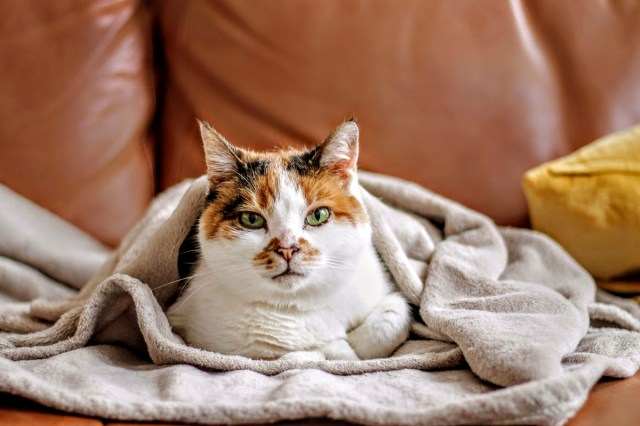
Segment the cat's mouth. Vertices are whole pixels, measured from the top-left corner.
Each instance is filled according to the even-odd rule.
[[[287,266],[286,270],[281,273],[271,277],[272,279],[277,281],[278,280],[289,278],[298,277],[303,277],[304,275],[300,273],[294,271],[288,266]]]

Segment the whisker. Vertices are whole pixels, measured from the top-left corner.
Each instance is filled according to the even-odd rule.
[[[194,252],[199,252],[202,250],[198,248],[196,249],[188,250],[179,252],[178,254],[180,255]]]
[[[159,289],[164,287],[178,282],[181,281],[192,280],[190,279],[200,276],[205,275],[210,271],[212,267],[208,266],[207,265],[204,269],[199,271],[199,273],[193,274],[189,276],[183,277],[176,280],[170,281],[155,287],[154,290]]]
[[[197,288],[184,300],[179,305],[174,308],[176,310],[180,309],[185,303],[197,293],[205,287],[207,286],[207,283],[201,285]]]

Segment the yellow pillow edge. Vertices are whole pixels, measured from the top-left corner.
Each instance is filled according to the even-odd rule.
[[[579,174],[602,173],[623,173],[640,174],[640,124],[633,127],[606,135],[568,155],[544,164],[553,174]]]
[[[592,226],[599,229],[604,229],[615,224],[623,223],[628,226],[640,228],[640,175],[609,174],[601,175],[554,175],[546,169],[540,169],[532,173],[528,173],[523,180],[523,186],[525,197],[528,203],[532,226],[537,229],[534,216],[537,211],[536,207],[543,208],[542,203],[538,203],[537,198],[549,203],[560,204],[566,209],[567,213],[585,220],[592,221]]]
[[[612,176],[621,175],[622,179],[635,181],[636,176],[640,177],[640,124],[624,130],[606,135],[568,155],[544,163],[526,172],[523,176],[521,183],[528,203],[531,196],[536,192],[543,193],[547,196],[558,196],[562,194],[564,199],[569,198],[564,194],[571,193],[572,210],[579,211],[584,211],[583,202],[591,206],[589,193],[601,193],[613,194],[620,204],[633,204],[640,191],[640,185],[610,185],[618,179]],[[627,164],[633,164],[633,168],[610,167],[605,170],[601,168],[602,164],[596,156],[604,152],[626,157]],[[574,185],[575,180],[580,180],[580,185]],[[588,218],[598,216],[593,214],[587,214]]]

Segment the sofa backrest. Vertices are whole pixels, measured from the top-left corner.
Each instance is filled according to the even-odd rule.
[[[1,143],[0,180],[53,209],[108,242],[114,242],[149,200],[152,166],[156,166],[157,190],[205,171],[195,118],[207,120],[235,144],[260,150],[289,145],[311,146],[321,141],[341,121],[355,115],[361,124],[361,168],[410,179],[493,217],[499,224],[526,225],[526,207],[520,184],[524,170],[574,150],[601,135],[640,122],[640,1],[566,3],[554,0],[496,2],[483,1],[289,0],[257,2],[252,0],[77,1],[68,1],[65,11],[50,4],[51,14],[40,13],[41,3],[23,2],[14,12],[13,24],[0,17],[0,61],[8,64],[7,53],[17,61],[0,67],[0,91],[8,92],[9,103],[0,100]],[[155,19],[155,62],[160,68],[151,68],[148,13]],[[158,74],[155,94],[148,84]],[[150,145],[146,128],[155,138],[156,146]],[[150,110],[157,98],[153,127]],[[103,214],[97,227],[95,213]]]
[[[169,72],[163,120],[163,184],[168,184],[204,169],[193,116],[208,120],[234,143],[261,149],[292,144],[310,146],[321,141],[339,121],[355,115],[361,123],[361,167],[410,179],[492,216],[501,224],[523,224],[526,220],[526,207],[520,185],[522,173],[532,166],[567,153],[601,135],[640,122],[640,2],[574,2],[557,1],[403,1],[369,0],[281,1],[255,2],[250,0],[201,2],[164,1],[158,10]]]

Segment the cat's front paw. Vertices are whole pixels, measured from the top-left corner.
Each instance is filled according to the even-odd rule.
[[[407,339],[409,332],[410,317],[409,306],[403,297],[397,293],[390,293],[384,297],[380,303],[373,309],[362,323],[348,334],[348,342],[361,359],[370,359],[387,357],[402,343]]]
[[[336,340],[322,347],[320,350],[325,356],[327,360],[358,360],[360,359],[356,353],[347,341],[343,339],[339,339],[341,340]]]

